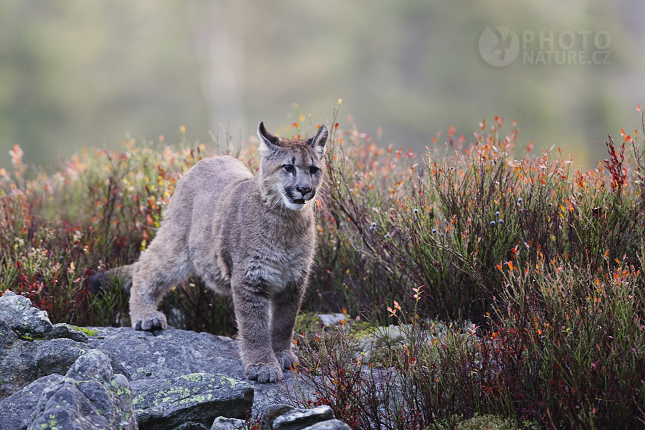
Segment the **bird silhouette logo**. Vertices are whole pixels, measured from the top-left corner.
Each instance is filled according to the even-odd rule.
[[[494,28],[489,27],[484,30],[480,36],[479,41],[479,50],[482,57],[487,63],[497,67],[502,67],[511,63],[517,56],[519,52],[519,40],[515,32],[506,27],[499,26]]]

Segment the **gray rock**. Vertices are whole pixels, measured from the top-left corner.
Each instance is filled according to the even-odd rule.
[[[325,405],[310,409],[294,409],[284,414],[277,417],[271,424],[271,429],[276,430],[300,430],[322,421],[332,420],[334,417],[333,411],[330,407]]]
[[[236,343],[229,338],[219,337],[211,334],[180,330],[170,327],[166,330],[154,332],[140,331],[128,327],[112,328],[91,327],[98,333],[88,339],[89,345],[113,356],[116,362],[122,365],[131,376],[133,381],[144,379],[168,379],[194,373],[200,373],[206,370],[210,373],[221,373],[235,379],[244,379],[244,373],[242,368]]]
[[[70,325],[63,323],[52,325],[47,315],[47,311],[41,311],[31,305],[31,301],[27,298],[21,295],[17,295],[11,291],[7,291],[0,299],[0,321],[2,321],[14,332],[21,338],[25,340],[40,340],[60,338],[68,338],[78,342],[87,342],[87,336],[83,333],[76,330]]]
[[[336,419],[331,420],[323,421],[308,427],[302,430],[352,430],[347,424],[340,420]]]
[[[77,360],[81,356],[91,351],[91,347],[85,344],[76,342],[70,339],[63,338],[61,339],[53,339],[49,341],[37,341],[32,343],[33,348],[33,353],[36,365],[42,371],[44,375],[53,373],[62,374],[66,374],[70,368]]]
[[[278,383],[262,384],[252,381],[255,389],[255,398],[253,408],[253,417],[258,417],[265,408],[274,404],[282,404],[288,400],[286,392],[295,393],[301,390],[304,392],[310,392],[314,391],[303,381],[299,381],[297,376],[293,373],[289,371],[285,371],[283,380]]]
[[[174,430],[209,430],[209,428],[200,423],[191,422],[187,422],[173,429]]]
[[[0,430],[26,430],[29,424],[32,415],[44,390],[49,387],[59,384],[66,378],[57,374],[53,374],[41,378],[33,382],[21,390],[0,402]]]
[[[5,350],[9,348],[19,338],[15,333],[8,325],[4,320],[0,320],[0,355]]]
[[[136,429],[138,415],[142,429],[197,430],[241,427],[246,423],[235,418],[245,418],[252,407],[255,417],[263,410],[265,423],[275,429],[299,429],[334,417],[330,409],[297,410],[280,404],[285,392],[309,392],[292,372],[285,372],[285,378],[280,384],[261,384],[251,381],[241,381],[244,377],[237,343],[230,338],[172,329],[150,333],[126,328],[95,328],[96,334],[90,337],[66,324],[51,325],[46,313],[34,308],[27,298],[8,292],[0,298],[0,430],[43,430],[49,428],[68,429]]]
[[[324,325],[327,326],[331,326],[339,324],[340,321],[345,320],[348,318],[346,314],[340,313],[335,313],[333,314],[318,314],[317,317],[319,317]]]
[[[89,337],[84,333],[80,331],[76,330],[71,326],[67,324],[63,323],[53,324],[51,331],[46,335],[45,339],[66,338],[82,343],[87,343]]]
[[[8,349],[0,350],[0,399],[6,398],[41,377],[53,374],[65,375],[74,362],[82,355],[91,350],[89,345],[76,342],[70,339],[55,339],[48,341],[27,341],[16,338]]]
[[[242,418],[253,408],[253,387],[246,382],[237,380],[221,374],[196,373],[169,379],[141,379],[133,381],[131,385],[133,393],[133,404],[139,423],[140,429],[153,429],[158,430],[173,429],[183,423],[192,422],[210,426],[214,419],[219,416]]]
[[[51,374],[65,374],[78,357],[91,349],[87,344],[87,337],[84,333],[75,330],[67,324],[60,324],[52,325],[44,311],[40,311],[32,305],[28,298],[7,291],[0,299],[0,400],[18,391],[39,378]]]
[[[122,375],[114,375],[108,357],[99,351],[91,350],[79,358],[68,371],[66,377],[54,382],[44,389],[36,406],[28,430],[63,429],[104,429],[137,430],[137,424],[132,405],[131,391],[127,379]]]
[[[354,348],[355,351],[354,358],[359,358],[365,363],[382,361],[384,355],[386,356],[391,352],[392,348],[399,348],[403,345],[409,345],[408,334],[411,329],[411,325],[403,325],[399,326],[391,325],[388,327],[378,327],[373,334],[360,338]]]
[[[199,333],[171,328],[153,333],[142,331],[137,331],[131,328],[91,327],[97,332],[97,336],[91,336],[88,341],[89,345],[114,357],[115,362],[124,368],[131,376],[132,381],[159,379],[171,379],[179,376],[206,371],[213,374],[220,373],[237,380],[245,380],[238,347],[236,341],[226,337],[217,336],[207,333]],[[298,383],[296,375],[289,371],[285,371],[285,379],[278,384],[260,384],[254,381],[246,381],[255,388],[253,412],[256,417],[266,406],[276,403],[284,403],[284,390],[290,387],[293,391]]]
[[[294,409],[294,407],[292,406],[281,404],[273,404],[275,405],[270,405],[264,408],[261,414],[261,425],[263,429],[271,429],[273,423],[276,418]]]
[[[228,418],[220,416],[221,417],[216,418],[213,423],[210,430],[238,430],[244,428],[245,421],[240,419],[232,418]]]
[[[4,321],[17,335],[27,340],[40,339],[44,339],[52,328],[52,324],[47,315],[46,311],[41,311],[31,305],[31,301],[26,297],[7,291],[0,299],[0,320]]]

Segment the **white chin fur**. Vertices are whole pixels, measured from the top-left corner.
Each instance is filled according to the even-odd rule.
[[[291,202],[287,197],[283,195],[283,200],[285,207],[291,210],[298,211],[302,209],[306,206],[306,203],[300,204]]]

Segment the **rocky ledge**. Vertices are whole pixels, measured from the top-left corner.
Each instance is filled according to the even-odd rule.
[[[330,408],[325,406],[312,409],[295,409],[284,404],[284,392],[302,384],[292,372],[285,372],[285,379],[277,384],[259,384],[245,379],[236,342],[229,338],[171,328],[154,333],[137,331],[130,328],[78,328],[63,324],[51,324],[46,313],[33,307],[27,298],[8,292],[0,298],[0,430],[91,429],[129,429],[181,430],[236,429],[243,428],[247,419],[260,420],[262,429],[350,429],[347,425],[335,419]]]

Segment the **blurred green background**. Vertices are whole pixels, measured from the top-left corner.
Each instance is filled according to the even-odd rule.
[[[640,118],[635,106],[645,103],[645,3],[641,0],[456,0],[428,1],[360,0],[276,0],[269,2],[246,0],[0,0],[0,167],[10,167],[9,149],[16,143],[24,149],[26,162],[53,166],[84,146],[116,148],[125,136],[175,142],[180,124],[186,126],[188,139],[210,142],[209,131],[216,133],[228,126],[234,139],[251,136],[262,119],[272,131],[279,131],[305,113],[314,122],[329,119],[338,99],[342,97],[341,124],[350,113],[361,130],[376,137],[382,129],[379,142],[422,151],[439,130],[445,137],[451,124],[469,140],[481,119],[499,116],[519,122],[521,147],[532,140],[536,148],[558,146],[573,154],[575,167],[590,168],[606,155],[604,142],[608,133],[618,138],[622,127],[632,133]],[[539,34],[553,31],[555,50],[561,50],[559,34],[570,31],[575,35],[573,51],[585,50],[580,32],[589,32],[587,57],[594,51],[594,35],[601,30],[611,37],[606,64],[525,64],[523,53],[540,51]],[[477,45],[484,29],[505,26],[515,32],[521,44],[526,31],[539,38],[520,52],[518,58],[503,68],[485,62]],[[550,49],[547,39],[542,50]]]

